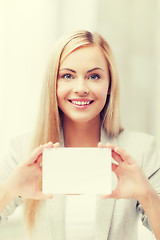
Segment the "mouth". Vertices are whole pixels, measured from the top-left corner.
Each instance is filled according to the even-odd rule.
[[[83,99],[69,99],[68,101],[74,105],[79,106],[87,106],[91,105],[94,101],[95,100]]]

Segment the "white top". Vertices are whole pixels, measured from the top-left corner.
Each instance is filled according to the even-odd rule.
[[[96,202],[96,195],[66,195],[65,200],[65,239],[68,240],[93,240],[95,235],[94,233],[95,227],[95,222]]]
[[[137,232],[138,218],[140,216],[142,221],[145,226],[151,229],[147,216],[139,203],[134,199],[102,199],[100,195],[96,195],[96,218],[95,235],[94,240],[115,240],[119,239],[128,240],[138,240]],[[116,139],[111,139],[110,140],[102,128],[101,135],[101,141],[104,145],[107,142],[123,147],[137,162],[143,169],[150,182],[160,195],[160,164],[156,157],[155,150],[155,142],[154,138],[148,135],[124,130]],[[53,199],[41,202],[41,210],[36,220],[35,230],[32,238],[27,238],[30,240],[65,240],[65,227],[64,223],[65,207],[65,194],[54,195]],[[0,182],[7,178],[18,164],[28,157],[27,150],[30,138],[25,135],[12,140],[9,150],[9,154],[5,157],[0,167]],[[0,225],[6,221],[8,217],[23,200],[17,197],[6,206],[0,217]],[[80,234],[76,234],[75,240],[77,240]],[[87,214],[91,211],[87,208]],[[67,223],[66,225],[66,231],[67,229]],[[78,207],[82,210],[83,208]],[[68,222],[66,218],[66,223]]]

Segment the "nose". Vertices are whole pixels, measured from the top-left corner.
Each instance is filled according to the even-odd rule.
[[[85,79],[81,78],[78,78],[75,84],[74,91],[75,93],[81,95],[79,96],[84,96],[88,95],[89,91],[87,84]]]

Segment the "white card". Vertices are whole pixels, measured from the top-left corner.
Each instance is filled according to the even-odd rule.
[[[46,148],[43,152],[42,175],[43,175],[42,188],[44,193],[61,194],[111,194],[111,150],[106,148],[54,148],[50,149]]]

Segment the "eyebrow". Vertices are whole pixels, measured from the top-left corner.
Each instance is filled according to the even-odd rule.
[[[91,69],[86,72],[89,73],[95,70],[100,70],[105,71],[101,68],[98,67]],[[76,73],[76,71],[72,69],[68,68],[63,68],[59,70],[61,71],[66,70],[70,71],[74,73]]]

